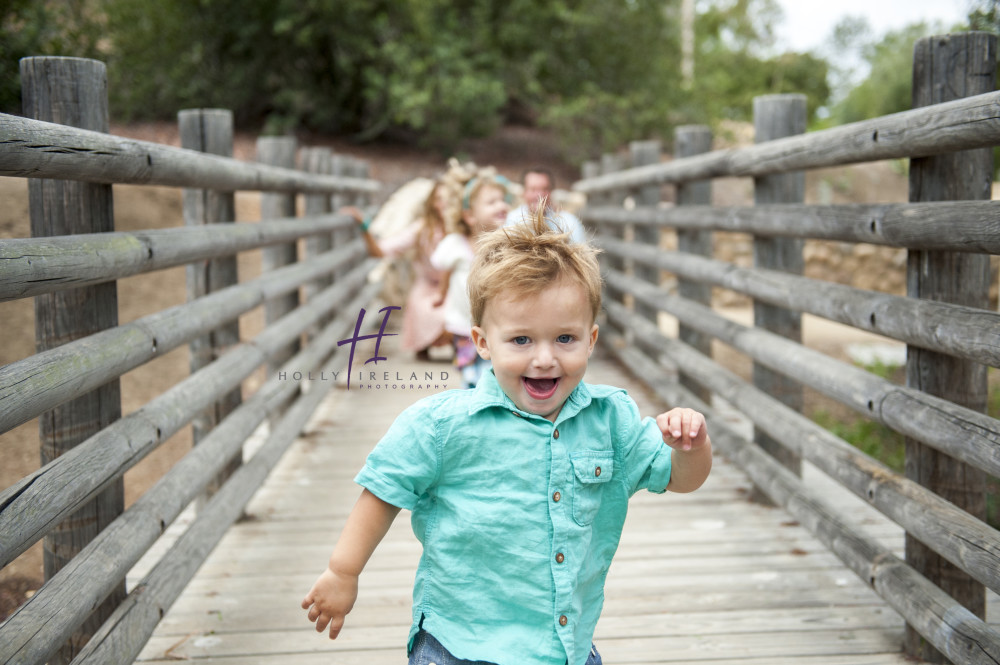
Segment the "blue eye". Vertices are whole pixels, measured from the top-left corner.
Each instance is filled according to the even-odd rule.
[[[571,342],[575,339],[572,335],[566,334],[558,336],[557,341],[559,343],[566,344]]]
[[[529,342],[529,338],[526,336],[518,336],[512,340],[515,345],[524,345]]]

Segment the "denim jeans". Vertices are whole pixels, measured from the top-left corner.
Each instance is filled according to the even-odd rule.
[[[408,665],[495,665],[485,661],[473,661],[458,659],[449,652],[431,635],[424,630],[420,630],[414,640],[413,648],[409,658]],[[586,665],[602,665],[602,659],[593,644]]]

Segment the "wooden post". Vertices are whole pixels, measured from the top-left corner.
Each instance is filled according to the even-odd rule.
[[[760,96],[754,99],[754,116],[755,142],[759,143],[804,133],[807,119],[806,96],[798,94]],[[805,242],[800,238],[753,237],[753,254],[754,266],[800,275],[804,272],[803,246]],[[754,178],[755,204],[804,203],[805,178],[803,172],[793,172]],[[753,305],[755,326],[778,334],[800,344],[802,340],[801,313],[756,301]],[[803,390],[801,384],[755,362],[753,368],[754,385],[796,411],[801,411],[803,406]],[[801,474],[801,457],[765,434],[757,430],[754,440],[784,466],[797,474]],[[771,502],[759,491],[755,490],[753,499],[767,503]]]
[[[333,154],[331,160],[331,173],[336,176],[349,175],[348,157],[338,154]],[[351,228],[334,231],[331,236],[332,246],[338,248],[350,241],[356,232]],[[352,200],[342,193],[334,193],[331,198],[331,207],[334,212],[338,212],[341,207],[351,204]],[[334,281],[347,273],[349,267],[345,266],[334,271],[333,277]]]
[[[231,111],[223,109],[191,109],[178,112],[179,131],[182,147],[225,157],[233,157],[233,117]],[[183,192],[183,213],[186,226],[199,226],[207,224],[235,222],[235,194],[231,192],[185,188]],[[187,264],[187,301],[191,301],[238,283],[237,256],[231,255]],[[239,321],[236,319],[189,343],[191,374],[211,363],[240,341]],[[198,444],[220,422],[241,404],[241,390],[237,387],[192,421],[193,444]],[[237,454],[207,489],[206,493],[198,502],[199,510],[241,464],[242,456]]]
[[[295,168],[297,143],[295,137],[259,137],[257,143],[257,160],[262,163],[287,168]],[[296,212],[296,197],[294,193],[264,193],[261,197],[261,217],[265,220],[294,217]],[[266,247],[262,251],[262,273],[287,265],[295,263],[297,259],[297,244],[293,242]],[[299,297],[297,291],[284,296],[277,297],[265,304],[265,318],[267,324],[271,324],[298,307]],[[299,351],[299,343],[293,343],[279,353],[272,357],[269,363],[269,373],[272,374]]]
[[[700,125],[686,125],[675,128],[675,156],[680,159],[708,152],[712,149],[712,134],[710,128]],[[677,233],[679,251],[708,258],[713,256],[713,233],[709,230],[697,230],[679,229]],[[711,179],[677,185],[676,189],[677,205],[710,205],[712,193]],[[679,278],[678,289],[680,296],[710,307],[712,302],[712,286]],[[693,329],[680,321],[678,329],[679,339],[708,357],[712,355],[712,338]],[[680,377],[681,384],[707,403],[711,403],[711,392],[702,387],[682,373]]]
[[[650,140],[630,142],[630,151],[632,166],[635,167],[659,163],[661,148],[659,141]],[[661,188],[659,183],[640,187],[634,194],[636,205],[649,208],[656,208],[661,201]],[[659,247],[661,234],[659,225],[638,225],[634,226],[634,241],[638,244]],[[659,287],[660,283],[660,269],[640,264],[633,267],[637,278]],[[658,310],[640,303],[636,303],[637,313],[655,324],[658,322]]]
[[[109,129],[107,78],[104,63],[79,58],[35,57],[20,60],[23,106],[25,117],[107,133]],[[54,236],[114,231],[112,186],[61,180],[29,179],[30,224],[33,236]],[[47,294],[35,298],[36,351],[40,352],[118,325],[117,284],[113,282]],[[39,416],[41,464],[45,465],[121,417],[120,383],[117,379]],[[120,477],[48,534],[44,540],[44,574],[47,581],[124,510],[124,483]],[[69,663],[125,596],[124,579],[49,662],[54,664]]]
[[[307,172],[326,175],[331,173],[332,167],[332,151],[328,148],[318,147],[303,150],[301,154],[303,167]],[[316,216],[329,214],[331,210],[331,197],[327,194],[310,194],[305,197],[305,216]],[[332,236],[328,234],[310,236],[305,239],[305,258],[310,258],[328,251],[332,248]],[[304,294],[307,301],[313,298],[315,294],[332,284],[332,278],[328,276],[316,280],[305,286]],[[312,331],[306,335],[311,338],[316,332]]]
[[[370,173],[368,163],[359,159],[352,159],[350,163],[350,168],[347,174],[353,177],[367,179]],[[371,204],[371,197],[369,193],[362,191],[357,191],[354,195],[354,204],[360,208],[364,209]],[[365,255],[359,255],[356,259],[353,265],[358,265],[365,260]],[[351,237],[356,237],[357,231],[352,231]]]
[[[993,91],[996,74],[997,43],[995,35],[979,32],[929,37],[917,41],[914,48],[913,107],[920,107]],[[986,255],[938,251],[912,251],[908,253],[907,296],[949,302],[984,309],[988,309],[989,259]],[[993,162],[990,147],[910,160],[910,202],[990,199]],[[907,350],[907,385],[984,413],[987,401],[987,368],[980,364],[911,346]],[[985,473],[909,438],[906,442],[906,476],[981,519],[985,517]],[[985,587],[907,533],[906,561],[980,618],[985,618]],[[904,645],[906,653],[931,662],[944,663],[949,661],[908,625]]]
[[[622,158],[616,154],[604,153],[600,161],[600,174],[604,175],[622,170],[624,166]],[[619,206],[623,203],[624,197],[620,192],[612,190],[600,193],[599,206]],[[605,284],[605,292],[610,299],[621,303],[627,307],[631,304],[631,299],[623,293]],[[623,272],[627,271],[627,264],[625,259],[608,255],[605,259],[605,265],[610,269]],[[604,234],[609,237],[622,240],[626,237],[625,228],[617,225],[609,224],[604,228]],[[629,339],[629,330],[618,330],[627,340]],[[609,327],[615,328],[615,326],[608,322]]]

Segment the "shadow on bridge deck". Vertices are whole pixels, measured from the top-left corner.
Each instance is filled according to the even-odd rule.
[[[606,664],[710,662],[714,665],[876,665],[909,663],[900,653],[903,621],[802,527],[780,510],[749,503],[749,483],[740,471],[720,457],[706,486],[691,495],[641,493],[634,498],[619,552],[607,581],[605,609],[594,636]],[[362,576],[359,601],[335,643],[315,632],[298,604],[326,562],[336,537],[360,490],[350,481],[396,413],[416,399],[457,384],[454,368],[446,362],[420,363],[384,343],[389,359],[376,370],[356,358],[350,389],[334,387],[308,427],[248,506],[248,518],[233,527],[164,619],[138,660],[153,663],[190,659],[200,662],[258,665],[299,664],[377,665],[406,663],[404,644],[410,620],[410,591],[420,550],[405,516],[398,518]],[[628,387],[644,415],[661,411],[634,380],[597,350],[586,380]],[[856,519],[896,551],[902,548],[902,531],[857,501]],[[839,506],[854,499],[837,494]]]

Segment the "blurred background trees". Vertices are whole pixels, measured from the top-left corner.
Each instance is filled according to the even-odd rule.
[[[238,125],[277,134],[303,129],[361,140],[394,139],[448,151],[463,138],[487,136],[506,122],[548,126],[561,137],[569,158],[583,160],[638,137],[661,137],[668,143],[674,125],[696,122],[749,119],[753,95],[798,91],[807,95],[813,122],[823,124],[847,122],[909,108],[909,63],[915,38],[954,27],[919,25],[882,36],[873,36],[863,21],[847,20],[834,30],[827,53],[778,52],[772,34],[781,12],[772,0],[367,0],[7,0],[0,4],[0,111],[19,113],[18,58],[30,55],[67,55],[98,58],[108,63],[112,113],[117,121],[174,119],[177,109],[214,106],[233,109]],[[977,29],[997,30],[998,0],[978,0],[969,18]],[[690,79],[682,71],[682,33],[693,34]]]

